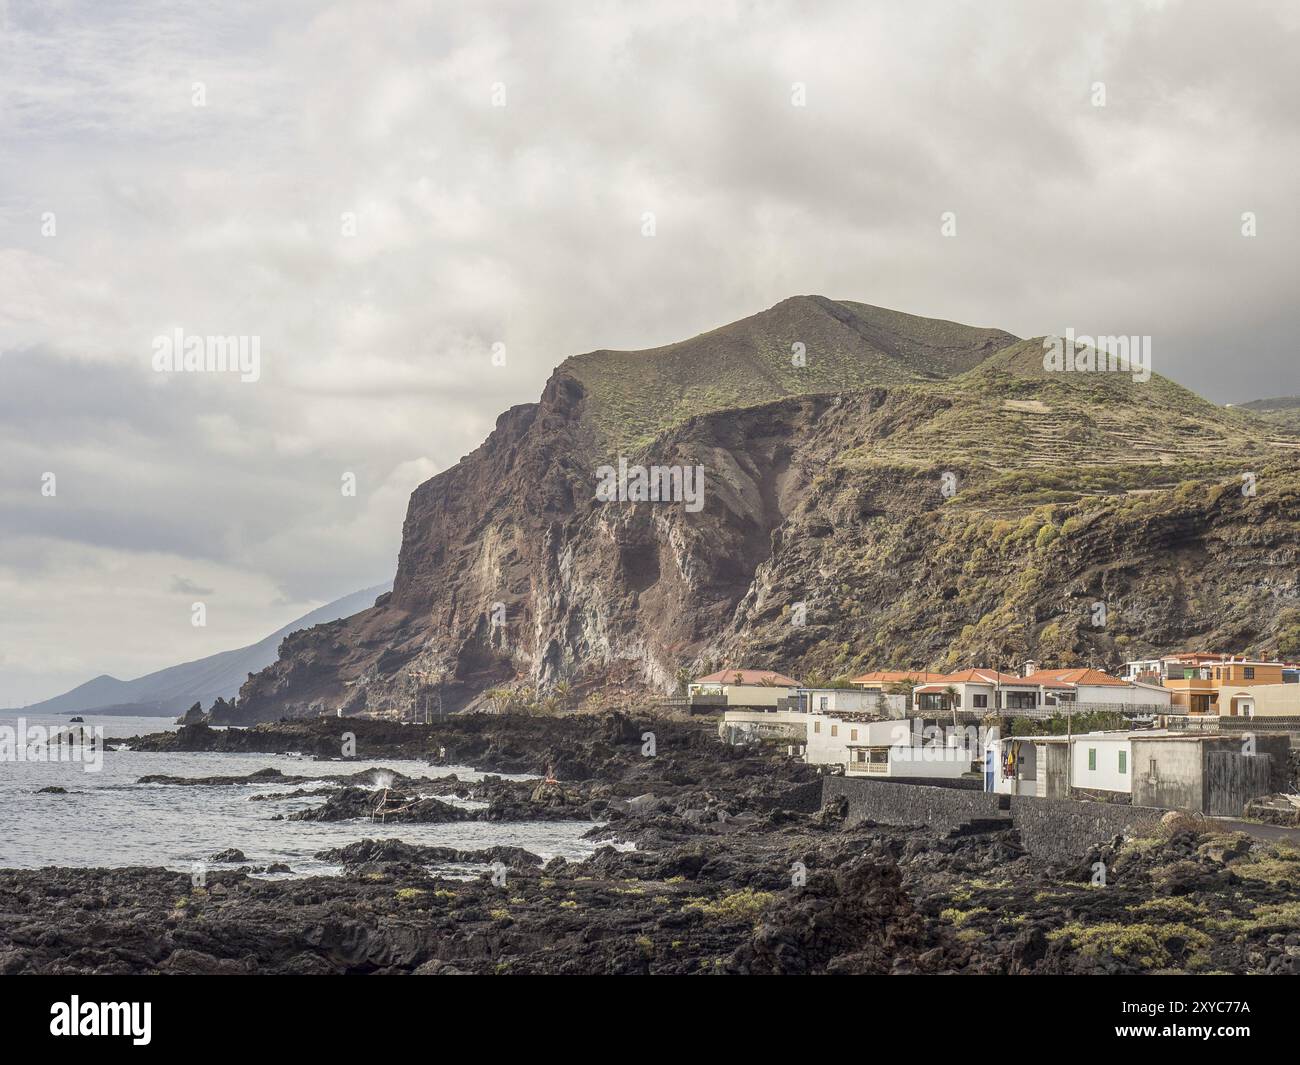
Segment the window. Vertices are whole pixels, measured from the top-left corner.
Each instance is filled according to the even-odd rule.
[[[828,696],[821,696],[819,699],[819,707],[820,711],[825,712],[828,708]]]
[[[838,725],[832,725],[830,729],[830,735],[835,738],[838,734]]]
[[[813,729],[814,733],[821,733],[821,721],[814,721],[813,725]]]
[[[1221,679],[1222,672],[1220,668],[1216,667],[1214,672],[1216,680]]]
[[[977,694],[973,696],[973,707],[977,709],[983,709],[988,707],[988,696],[986,695]]]
[[[858,730],[855,728],[851,730],[850,737],[851,741],[857,741],[858,737]]]
[[[1096,769],[1097,757],[1096,759],[1097,752],[1095,748],[1088,748],[1088,767],[1089,771],[1095,771]]]
[[[1255,671],[1254,667],[1244,667],[1244,675],[1246,680],[1251,680],[1255,679]]]
[[[1127,752],[1122,750],[1118,752],[1118,772],[1122,775],[1126,774],[1127,770]]]

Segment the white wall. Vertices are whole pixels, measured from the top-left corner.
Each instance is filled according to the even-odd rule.
[[[1035,744],[1034,737],[1004,737],[990,742],[986,748],[990,747],[994,750],[993,791],[1002,794],[1034,796],[1038,794],[1038,761],[1045,756],[1044,745]],[[1017,739],[1020,743],[1020,759],[1015,776],[1004,778],[1002,772],[1003,757],[1009,746]],[[982,761],[979,769],[982,775],[986,769]]]
[[[888,777],[957,778],[971,770],[973,760],[978,760],[980,753],[958,748],[931,746],[896,746],[890,748]]]
[[[877,693],[858,689],[807,689],[806,694],[810,711],[830,713],[857,712],[873,712],[878,709],[886,713],[887,701],[883,702]]]
[[[1102,704],[1107,703],[1128,706],[1156,705],[1166,709],[1170,706],[1172,693],[1170,689],[1148,685],[1142,685],[1131,687],[1122,687],[1102,685],[1078,685],[1077,690],[1077,709],[1085,712],[1088,708],[1087,704]]]
[[[848,744],[881,746],[910,741],[910,728],[907,721],[881,721],[869,722],[847,721],[834,715],[824,714],[808,714],[806,761],[812,764],[848,764]]]
[[[1083,734],[1073,738],[1071,758],[1071,785],[1076,788],[1131,793],[1133,772],[1131,743],[1127,737],[1108,737]],[[1089,770],[1089,750],[1096,750],[1096,770]],[[1126,769],[1122,774],[1119,770],[1119,755],[1121,751],[1125,754]]]

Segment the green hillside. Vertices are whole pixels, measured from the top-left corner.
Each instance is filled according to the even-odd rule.
[[[1234,410],[1244,411],[1286,432],[1300,434],[1300,396],[1291,396],[1257,400],[1236,406]]]
[[[859,391],[867,388],[939,381],[968,370],[1016,339],[1005,331],[971,327],[818,296],[792,297],[761,313],[679,343],[642,351],[596,351],[567,359],[560,371],[579,379],[589,395],[588,415],[611,450],[632,450],[647,443],[660,432],[697,414],[749,407],[794,395]],[[794,344],[803,344],[804,366],[796,365]]]

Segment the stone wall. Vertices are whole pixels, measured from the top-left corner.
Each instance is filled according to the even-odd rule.
[[[945,833],[970,821],[1010,817],[1002,804],[1008,797],[990,793],[838,776],[829,776],[823,779],[822,804],[841,796],[848,800],[848,823],[869,820],[880,824],[929,826]]]
[[[1118,835],[1145,837],[1153,835],[1165,810],[1138,806],[1022,796],[1012,797],[1011,819],[1026,850],[1037,856],[1061,861],[1082,860],[1093,845],[1106,842]]]
[[[848,800],[848,823],[869,820],[883,825],[926,826],[945,834],[972,821],[1005,820],[1008,826],[1017,829],[1025,849],[1038,857],[1066,861],[1084,858],[1092,845],[1107,842],[1117,835],[1146,836],[1153,835],[1165,810],[1125,805],[997,794],[847,777],[829,776],[822,781],[822,804],[842,796]]]

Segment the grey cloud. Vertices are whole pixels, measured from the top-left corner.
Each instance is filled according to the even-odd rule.
[[[808,291],[1033,335],[1064,330],[1152,334],[1156,369],[1222,402],[1300,392],[1293,347],[1296,324],[1297,15],[1287,4],[925,4],[664,3],[607,5],[400,3],[383,19],[352,3],[187,6],[159,1],[137,5],[10,5],[0,54],[0,282],[0,570],[51,590],[23,601],[36,625],[0,637],[23,654],[22,691],[37,698],[46,643],[84,584],[130,564],[138,590],[120,589],[126,623],[93,646],[62,648],[55,675],[172,664],[196,638],[149,596],[176,574],[259,604],[229,624],[234,647],[282,624],[276,604],[323,601],[392,576],[406,492],[478,445],[506,406],[534,400],[555,364],[574,352],[667,344]],[[261,336],[264,376],[255,386],[150,373],[150,339],[178,325],[194,332]],[[44,470],[60,471],[58,503],[38,495]],[[1241,211],[1258,212],[1259,237],[1239,236]],[[939,236],[940,212],[957,212],[958,237]],[[658,235],[639,236],[643,210],[657,213]],[[206,83],[208,107],[190,106],[191,82]],[[42,212],[57,212],[58,236],[40,235]],[[342,472],[357,474],[358,497],[339,494]],[[1092,82],[1106,82],[1107,107],[1090,106]],[[491,84],[506,83],[507,107],[490,107]],[[127,630],[167,633],[143,650]],[[807,108],[789,104],[794,81],[807,84]],[[508,345],[505,369],[488,361],[495,340]],[[357,213],[357,236],[341,236],[341,213]]]

